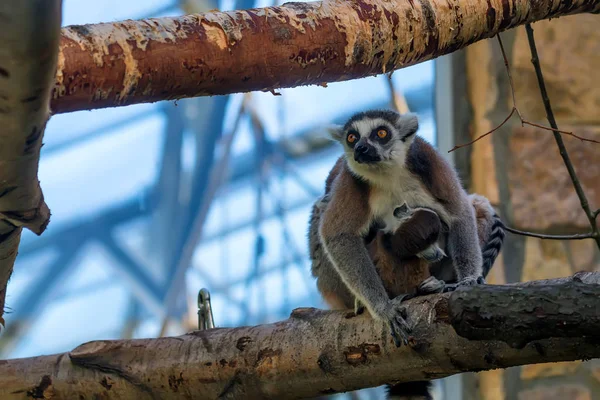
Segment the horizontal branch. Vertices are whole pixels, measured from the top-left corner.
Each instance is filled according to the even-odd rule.
[[[453,324],[458,334],[472,340],[500,340],[507,343],[512,347],[521,348],[533,341],[550,337],[596,337],[600,324],[599,296],[600,292],[600,273],[581,273],[569,278],[523,283],[512,285],[497,286],[490,290],[486,287],[478,286],[454,292],[450,301],[450,313]],[[535,293],[535,301],[530,297]]]
[[[591,232],[589,233],[582,234],[560,235],[546,234],[530,232],[519,230],[505,225],[504,228],[505,230],[514,234],[525,236],[533,237],[542,239],[557,240],[578,240],[594,238],[595,234]]]
[[[512,0],[500,1],[456,0],[452,1],[426,0],[397,1],[381,0],[365,0],[347,1],[331,0],[322,2],[287,3],[282,6],[240,11],[203,13],[174,18],[163,18],[65,27],[62,32],[61,49],[54,93],[51,108],[56,113],[198,96],[217,95],[258,90],[271,91],[280,88],[347,80],[384,73],[438,57],[505,30],[530,22],[572,14],[600,11],[600,0]]]
[[[247,398],[279,399],[308,397],[381,385],[387,383],[439,378],[466,371],[475,371],[529,364],[594,358],[600,356],[598,340],[586,335],[599,329],[600,273],[582,273],[570,278],[512,285],[462,288],[453,293],[416,298],[408,302],[408,320],[415,326],[409,346],[395,347],[386,327],[374,321],[366,314],[356,317],[349,312],[296,309],[288,320],[254,327],[222,328],[192,332],[183,336],[167,338],[88,342],[68,353],[40,357],[0,361],[0,398],[10,400],[31,397],[60,399],[108,397],[112,399]],[[534,341],[517,349],[506,344],[511,334],[508,322],[488,331],[477,329],[487,321],[510,321],[522,337],[522,333],[531,329]],[[556,324],[562,320],[574,321],[578,318],[581,325],[581,332],[573,325]],[[464,335],[494,340],[470,340],[457,334],[455,328]],[[495,305],[501,299],[502,308]]]

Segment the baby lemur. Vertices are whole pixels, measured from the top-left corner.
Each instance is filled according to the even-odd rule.
[[[415,135],[418,128],[417,117],[412,114],[401,115],[392,111],[367,111],[355,115],[341,128],[334,130],[332,136],[344,146],[345,153],[337,162],[327,178],[325,194],[317,208],[319,212],[312,215],[310,225],[310,240],[313,275],[317,277],[317,286],[325,299],[333,308],[349,308],[357,301],[364,305],[373,318],[387,322],[397,346],[407,340],[410,329],[402,316],[403,308],[401,304],[405,292],[388,291],[370,256],[366,245],[380,230],[382,235],[394,233],[403,226],[402,219],[395,216],[393,212],[404,205],[421,213],[428,209],[434,212],[439,218],[443,231],[439,238],[440,246],[447,256],[436,264],[437,274],[449,281],[455,280],[459,285],[472,284],[482,281],[484,261],[482,254],[486,254],[485,265],[491,265],[499,250],[497,237],[502,230],[495,222],[493,208],[488,223],[495,228],[485,244],[486,251],[482,251],[473,203],[462,187],[454,170],[430,144]]]

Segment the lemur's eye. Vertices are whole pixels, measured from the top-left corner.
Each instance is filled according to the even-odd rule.
[[[382,128],[377,131],[377,136],[381,139],[385,138],[388,134],[387,130]]]
[[[351,144],[355,143],[358,138],[356,134],[352,132],[350,132],[347,137],[347,142]]]

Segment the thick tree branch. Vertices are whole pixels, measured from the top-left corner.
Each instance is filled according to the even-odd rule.
[[[0,361],[0,398],[10,400],[36,396],[55,399],[90,398],[108,396],[112,399],[245,398],[299,398],[376,386],[389,382],[409,381],[438,378],[466,371],[475,371],[519,365],[600,357],[598,339],[587,335],[600,329],[600,273],[582,273],[569,278],[511,285],[463,288],[453,293],[417,298],[409,302],[408,318],[415,326],[409,347],[395,348],[387,328],[365,315],[352,317],[353,313],[320,311],[315,309],[296,309],[288,320],[268,325],[199,331],[182,336],[169,338],[88,342],[69,353],[34,358]],[[513,343],[516,336],[520,348],[511,347],[506,342]],[[580,323],[580,328],[572,324],[561,324],[562,320]],[[470,340],[457,334],[455,328],[463,335],[479,340]],[[535,340],[524,345],[524,339]]]
[[[559,284],[560,280],[526,282],[515,285],[496,286],[491,290],[483,286],[476,286],[467,290],[459,289],[453,293],[449,303],[451,319],[458,334],[472,340],[500,340],[516,348],[521,348],[533,341],[550,337],[596,337],[600,323],[600,314],[598,297],[600,293],[599,274],[593,273],[581,273],[574,276],[571,282],[565,281]],[[532,301],[533,293],[537,298]],[[510,314],[503,311],[510,309]],[[600,339],[596,339],[599,345]]]
[[[479,40],[494,36],[498,32],[530,22],[572,14],[600,11],[600,0],[520,0],[494,1],[456,0],[452,1],[426,0],[403,1],[371,0],[343,1],[330,0],[322,2],[300,3],[287,3],[283,6],[241,11],[203,13],[174,18],[164,18],[67,27],[62,31],[61,50],[52,105],[53,112],[57,113],[188,97],[260,90],[271,91],[278,88],[346,80],[384,73],[431,59],[457,50]]]
[[[40,150],[46,123],[49,116],[49,104],[52,84],[55,76],[59,44],[62,2],[57,0],[0,1],[0,23],[2,34],[0,45],[0,323],[3,313],[7,282],[11,274],[23,226],[41,235],[49,221],[50,212],[44,200],[37,176]]]

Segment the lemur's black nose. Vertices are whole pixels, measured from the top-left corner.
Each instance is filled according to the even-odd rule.
[[[366,154],[369,150],[369,148],[368,146],[364,144],[360,144],[355,148],[355,152],[362,154]]]

